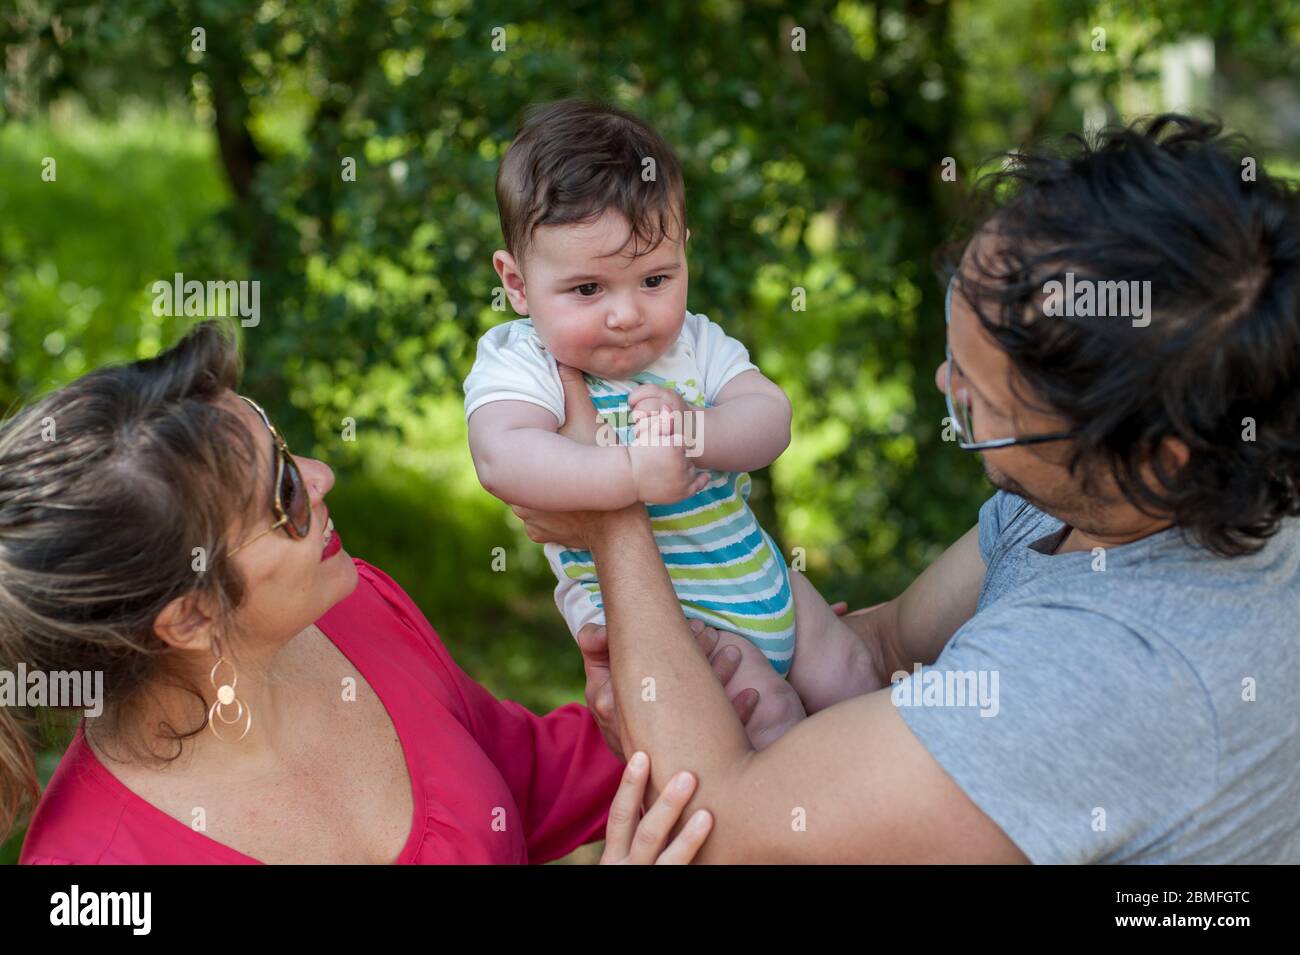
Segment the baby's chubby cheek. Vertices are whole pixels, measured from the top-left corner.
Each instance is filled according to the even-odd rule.
[[[543,342],[558,362],[580,368],[585,370],[595,351],[608,342],[608,334],[601,328],[579,320],[567,321],[562,320],[547,329],[547,334],[542,334]]]

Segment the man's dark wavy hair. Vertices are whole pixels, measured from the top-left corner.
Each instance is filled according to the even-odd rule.
[[[1110,470],[1127,500],[1147,514],[1172,514],[1174,523],[1216,555],[1235,556],[1256,552],[1279,528],[1282,518],[1300,514],[1300,200],[1296,182],[1266,175],[1241,137],[1224,135],[1218,123],[1168,113],[1124,127],[1010,154],[1001,170],[980,180],[974,196],[979,228],[994,237],[958,276],[958,288],[1010,360],[1023,386],[1016,395],[1036,407],[1064,416],[1078,432],[1068,467],[1081,472],[1086,493],[1095,475]],[[1043,316],[1044,283],[1064,280],[1066,272],[1094,281],[1150,281],[1149,326],[1136,326],[1127,318]],[[1181,468],[1157,450],[1170,435],[1184,441],[1191,455]],[[954,244],[941,251],[947,273],[955,272],[961,248]],[[1144,464],[1155,480],[1142,480]]]

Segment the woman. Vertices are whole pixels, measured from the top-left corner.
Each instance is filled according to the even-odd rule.
[[[20,862],[29,863],[518,863],[551,861],[600,836],[611,815],[603,862],[689,861],[709,832],[710,816],[698,812],[681,838],[633,840],[638,825],[667,836],[694,788],[693,778],[666,793],[638,824],[649,762],[639,753],[625,771],[585,707],[570,703],[541,718],[514,703],[499,701],[459,670],[419,609],[390,577],[344,552],[324,501],[335,479],[326,464],[292,455],[257,404],[236,394],[238,362],[234,345],[218,326],[206,322],[158,358],[90,373],[18,414],[0,430],[0,664],[32,670],[103,673],[103,715],[82,721],[31,821]],[[38,790],[30,746],[10,707],[0,707],[0,841]]]

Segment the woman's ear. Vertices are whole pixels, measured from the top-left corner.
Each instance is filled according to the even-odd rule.
[[[517,314],[527,317],[529,313],[524,278],[518,262],[508,251],[498,250],[493,254],[492,263],[501,280],[506,295]]]
[[[154,633],[161,640],[170,646],[183,649],[205,649],[211,646],[214,620],[205,596],[197,593],[189,593],[173,599],[158,614],[154,623]]]

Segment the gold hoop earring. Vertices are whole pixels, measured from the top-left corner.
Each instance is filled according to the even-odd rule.
[[[219,645],[214,638],[213,648],[218,658],[210,671],[210,681],[217,694],[217,699],[208,711],[208,724],[214,736],[223,742],[236,742],[243,739],[250,731],[252,722],[251,708],[236,697],[235,690],[238,677],[234,665],[221,654]],[[223,737],[216,727],[217,720],[228,726],[244,721],[245,725],[242,733],[236,738]],[[218,670],[224,662],[231,670],[231,679],[229,683],[220,683],[217,678]],[[238,707],[233,718],[226,719],[225,708],[232,705]]]

